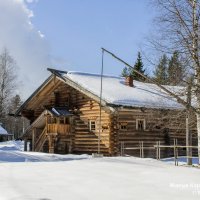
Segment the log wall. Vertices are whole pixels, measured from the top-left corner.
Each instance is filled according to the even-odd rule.
[[[110,128],[111,120],[111,115],[103,110],[102,108],[102,115],[101,120],[102,118],[101,125],[105,128],[100,128],[100,120],[99,122],[100,109],[99,104],[90,98],[85,95],[80,93],[80,92],[73,90],[72,92],[71,101],[75,104],[78,111],[75,117],[74,118],[74,127],[73,152],[76,153],[96,153],[98,150],[98,141],[99,127],[100,129],[100,138],[101,136],[100,145],[100,151],[105,155],[111,155],[112,151],[110,147],[110,138],[111,126]],[[88,124],[90,120],[95,122],[96,126],[96,130],[92,131],[89,130],[89,126]]]
[[[119,137],[117,146],[119,147],[118,152],[120,152],[120,143],[123,142],[125,143],[125,147],[139,147],[139,141],[143,141],[145,147],[151,147],[155,145],[157,141],[160,141],[161,145],[173,145],[174,139],[177,139],[179,145],[186,145],[185,121],[185,113],[178,111],[171,111],[151,109],[131,109],[118,112],[118,121],[117,119],[118,127],[118,133]],[[144,119],[146,123],[146,130],[136,130],[136,123],[137,119]],[[145,157],[155,157],[155,150],[145,150]],[[169,156],[173,156],[173,151],[169,150],[163,149],[162,154],[163,157]],[[194,127],[191,127],[193,134],[193,145],[197,145],[197,136]],[[139,156],[139,150],[126,150],[125,153],[132,155]],[[127,130],[120,130],[120,124],[127,123]],[[178,153],[185,155],[185,149],[180,149]]]

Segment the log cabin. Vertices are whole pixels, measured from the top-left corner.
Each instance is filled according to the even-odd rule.
[[[174,138],[178,138],[178,143],[185,145],[185,111],[183,106],[178,103],[170,96],[153,84],[136,81],[129,77],[125,78],[105,75],[102,78],[103,87],[102,92],[102,98],[100,101],[100,94],[101,76],[97,74],[84,73],[80,72],[70,72],[53,69],[48,69],[51,74],[42,84],[22,105],[15,114],[24,116],[30,121],[30,125],[26,130],[23,136],[25,143],[25,150],[27,150],[27,144],[30,144],[30,150],[34,151],[64,154],[70,153],[79,154],[87,153],[88,154],[96,153],[98,150],[98,142],[100,142],[100,153],[107,156],[115,156],[120,154],[120,145],[123,141],[129,147],[138,147],[139,142],[143,140],[143,145],[149,147],[154,146],[158,140],[162,144],[172,145]],[[183,87],[165,86],[172,91],[181,94],[185,90]],[[151,157],[156,153],[152,150],[145,150],[145,156]],[[193,142],[196,144],[197,139],[196,130],[192,127]],[[133,155],[138,155],[139,151],[127,150],[126,154]],[[170,150],[163,150],[162,156],[170,156]]]

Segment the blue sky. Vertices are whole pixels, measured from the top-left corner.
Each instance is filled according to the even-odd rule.
[[[100,72],[101,54],[101,47],[109,49],[130,63],[134,64],[137,54],[140,49],[144,37],[148,35],[152,22],[153,13],[149,7],[149,0],[68,0],[39,0],[37,3],[29,4],[29,8],[34,12],[34,17],[32,18],[32,22],[36,28],[40,30],[45,35],[45,39],[50,43],[51,53],[55,58],[54,63],[56,67],[69,70],[96,72]],[[114,74],[119,74],[123,66],[108,56],[105,56],[105,73]]]
[[[21,94],[25,100],[50,74],[45,68],[50,67],[74,71],[81,71],[95,73],[99,73],[101,65],[101,46],[113,52],[131,64],[135,63],[137,53],[143,45],[144,38],[149,35],[152,24],[154,13],[149,4],[150,0],[0,0],[0,26],[4,28],[0,32],[0,50],[5,46],[16,61],[18,67],[17,72],[20,84],[16,92]],[[120,75],[121,71],[124,66],[109,56],[105,54],[105,74]],[[145,66],[149,72],[152,71],[144,58]]]

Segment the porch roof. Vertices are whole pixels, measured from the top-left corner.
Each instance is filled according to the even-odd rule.
[[[73,114],[69,112],[69,110],[65,107],[54,107],[50,109],[47,110],[51,113],[51,114],[58,117],[61,116],[72,116]]]

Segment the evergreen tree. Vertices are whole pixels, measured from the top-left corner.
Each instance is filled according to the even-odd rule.
[[[154,72],[154,79],[159,83],[165,85],[165,84],[172,85],[181,85],[183,84],[183,80],[185,76],[185,70],[186,72],[184,65],[182,64],[177,51],[175,51],[169,60],[166,55],[163,55],[160,59],[158,64]]]
[[[19,107],[21,106],[22,102],[20,97],[18,94],[16,95],[11,99],[10,104],[9,111],[12,113],[16,112]]]
[[[168,84],[171,85],[181,85],[183,83],[183,79],[185,75],[185,68],[181,62],[180,59],[179,55],[177,51],[175,51],[172,56],[170,60],[169,59],[168,72]]]
[[[143,68],[144,66],[142,60],[142,58],[140,52],[138,52],[138,55],[137,60],[134,66],[134,69],[141,73],[145,75],[145,69]],[[132,76],[134,80],[142,81],[146,80],[145,79],[131,69],[130,70],[130,76]]]
[[[142,77],[138,74],[131,68],[124,67],[121,74],[122,77],[132,76],[134,80],[143,81],[146,79]],[[138,55],[137,60],[134,66],[134,69],[141,73],[145,75],[145,69],[143,68],[144,66],[142,60],[142,58],[140,52],[138,52]]]
[[[8,132],[13,134],[15,139],[17,139],[22,135],[23,131],[24,128],[27,127],[28,124],[27,120],[26,120],[19,116],[13,116],[7,115],[5,125]],[[14,114],[21,105],[22,103],[21,99],[19,95],[17,95],[12,98],[11,99],[9,105],[9,114]]]
[[[166,85],[168,82],[168,59],[166,55],[164,54],[159,60],[159,62],[154,72],[154,77],[155,81],[156,81],[160,84]]]

